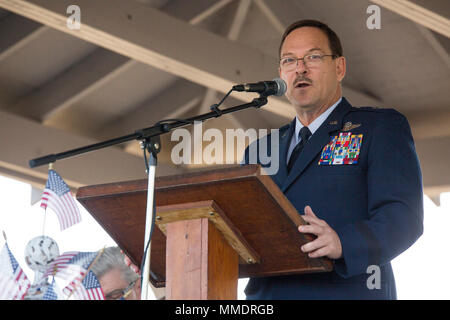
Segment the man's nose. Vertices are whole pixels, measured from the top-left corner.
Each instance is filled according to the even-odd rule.
[[[297,59],[297,64],[295,70],[298,74],[306,74],[308,71],[308,69],[304,61],[304,60],[299,59],[298,61]]]

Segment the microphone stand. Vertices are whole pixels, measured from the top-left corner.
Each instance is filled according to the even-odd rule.
[[[219,106],[228,96],[234,89],[231,89],[222,100],[219,104],[215,104],[210,107],[210,112],[183,120],[171,119],[159,121],[155,126],[137,130],[132,134],[78,148],[55,154],[51,154],[30,160],[28,165],[32,168],[55,162],[55,161],[71,157],[100,149],[133,140],[141,140],[141,147],[144,151],[144,158],[146,158],[146,151],[148,151],[150,156],[148,162],[145,163],[148,175],[148,184],[146,214],[145,230],[144,249],[143,260],[141,266],[142,279],[141,290],[141,300],[148,300],[148,282],[150,278],[150,247],[151,237],[154,226],[154,217],[155,205],[154,196],[157,160],[157,155],[161,149],[160,136],[176,128],[192,124],[196,121],[205,121],[212,118],[216,118],[226,114],[253,107],[258,109],[267,103],[267,95],[262,93],[260,96],[247,103],[221,110]]]

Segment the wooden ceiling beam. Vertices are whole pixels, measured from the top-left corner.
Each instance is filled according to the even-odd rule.
[[[418,24],[428,28],[449,38],[450,38],[450,20],[445,17],[412,2],[408,0],[372,0],[370,1],[382,7],[398,14]]]
[[[259,9],[272,25],[275,30],[277,30],[281,37],[287,26],[286,26],[279,18],[267,4],[264,0],[254,0],[255,5],[256,5]]]
[[[164,12],[182,20],[187,21],[192,25],[196,25],[211,17],[226,6],[236,0],[198,0],[190,2],[188,6],[186,6],[186,0],[179,0],[177,1],[171,1],[160,9]]]

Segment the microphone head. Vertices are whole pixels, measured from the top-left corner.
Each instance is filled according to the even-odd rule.
[[[276,93],[274,94],[277,96],[283,96],[285,93],[287,89],[287,86],[284,80],[280,78],[276,78],[272,80],[277,84],[277,86],[278,88]]]

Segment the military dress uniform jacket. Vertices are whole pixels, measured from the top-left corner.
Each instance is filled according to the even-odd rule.
[[[396,299],[395,281],[390,261],[412,245],[423,232],[423,197],[421,172],[409,124],[404,116],[392,109],[380,109],[367,107],[353,108],[344,97],[341,102],[311,137],[288,174],[286,166],[288,149],[295,126],[295,120],[279,129],[279,171],[271,177],[299,212],[304,215],[304,206],[309,205],[319,219],[325,220],[337,233],[341,241],[343,252],[343,257],[334,261],[333,272],[310,274],[251,278],[245,290],[248,299]],[[373,264],[381,269],[379,289],[366,285],[372,273],[367,268]],[[244,164],[249,162],[248,148],[244,158]],[[340,139],[341,152],[336,149],[336,141]],[[268,137],[268,150],[270,155],[271,145]],[[335,153],[330,152],[334,140]]]

